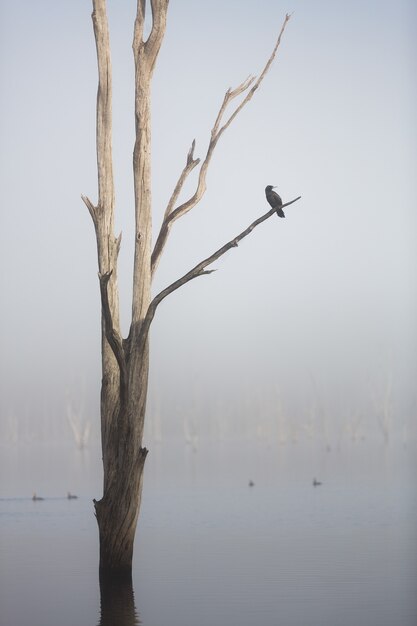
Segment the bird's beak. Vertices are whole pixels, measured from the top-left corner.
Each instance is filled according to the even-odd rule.
[[[273,186],[272,189],[275,189],[276,187],[277,186]]]

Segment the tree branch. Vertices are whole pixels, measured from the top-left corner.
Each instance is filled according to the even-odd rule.
[[[134,26],[134,35],[132,47],[134,52],[136,58],[136,52],[139,48],[139,46],[143,41],[143,35],[145,15],[146,0],[137,0],[137,9],[135,21]]]
[[[92,0],[93,8],[92,18],[96,47],[98,70],[98,83],[96,113],[96,145],[98,180],[98,200],[95,206],[87,196],[81,196],[93,219],[96,235],[99,273],[103,275],[110,271],[111,281],[106,287],[107,301],[112,314],[112,326],[119,329],[119,308],[117,282],[117,260],[120,244],[120,238],[114,238],[114,211],[115,199],[112,154],[112,77],[109,29],[106,8],[106,0]],[[106,338],[103,325],[103,371],[107,377],[107,369],[111,367],[111,360],[108,361],[107,355],[112,355],[113,349],[106,345]]]
[[[253,95],[260,85],[274,59],[286,26],[291,16],[287,13],[274,48],[263,70],[257,79],[250,76],[233,90],[229,88],[226,93],[212,129],[210,141],[205,158],[201,165],[196,189],[193,195],[185,202],[173,210],[174,203],[177,199],[186,178],[190,172],[198,163],[195,163],[191,169],[184,169],[169,202],[152,254],[151,263],[151,271],[153,276],[165,246],[173,223],[196,206],[206,191],[206,175],[212,155],[219,139],[245,105],[250,101]],[[230,102],[248,89],[252,85],[250,90],[225,123],[221,126],[223,117]],[[171,202],[174,197],[174,202]]]
[[[151,72],[153,70],[162,42],[166,27],[166,19],[169,0],[151,0],[152,24],[151,32],[145,44],[145,50],[150,64]]]
[[[97,209],[91,201],[87,196],[81,195],[81,198],[89,211],[95,227],[97,230]]]
[[[275,46],[272,53],[265,66],[263,70],[257,79],[255,83],[246,96],[243,100],[231,115],[226,123],[222,126],[218,132],[218,137],[226,130],[233,120],[238,114],[243,107],[250,101],[253,95],[260,85],[269,69],[276,55],[276,53],[281,42],[281,39],[287,24],[291,17],[291,14],[286,14],[285,18],[283,23]],[[250,85],[253,81],[251,81],[246,88]]]
[[[135,240],[133,270],[132,309],[132,324],[136,329],[139,321],[144,317],[151,298],[151,272],[150,261],[152,246],[151,161],[151,81],[153,70],[162,42],[166,26],[166,16],[168,5],[168,0],[151,0],[152,26],[149,37],[144,41],[145,8],[146,0],[137,0],[137,9],[133,41],[133,50],[135,65],[135,143],[133,155],[133,167],[135,210]]]
[[[149,306],[141,331],[141,336],[145,338],[155,314],[157,306],[170,294],[188,282],[198,277],[212,273],[217,270],[206,270],[205,268],[218,259],[233,247],[237,247],[240,241],[247,236],[260,224],[276,213],[276,209],[270,209],[269,211],[250,224],[247,228],[208,257],[199,263],[192,269],[180,278],[168,286],[153,298]],[[283,209],[299,200],[302,196],[299,196],[294,199],[282,205]]]
[[[102,313],[104,322],[106,338],[113,352],[118,364],[120,372],[120,383],[121,395],[126,391],[127,381],[127,372],[125,355],[122,338],[114,326],[109,299],[108,290],[108,284],[113,271],[111,270],[102,274],[99,273],[100,289],[102,308]]]
[[[183,185],[186,179],[189,174],[200,162],[200,158],[194,159],[195,139],[194,139],[187,155],[187,159],[186,164],[183,170],[172,194],[166,209],[164,216],[164,220],[166,220],[172,211],[175,204],[177,200]]]
[[[211,133],[211,136],[214,137],[218,134],[221,120],[229,103],[236,97],[248,89],[255,79],[255,77],[249,76],[246,80],[241,83],[238,87],[233,90],[229,88],[226,93]]]
[[[194,159],[195,138],[187,155],[187,162],[180,176],[169,201],[166,209],[160,231],[151,256],[151,268],[152,274],[155,272],[161,256],[162,251],[168,237],[173,221],[168,219],[174,207],[186,179],[190,173],[200,162],[200,158]]]
[[[97,97],[97,117],[96,121],[97,143],[98,191],[98,205],[101,209],[109,214],[113,212],[114,204],[114,189],[112,159],[112,77],[109,33],[105,0],[93,0],[93,11],[92,16],[96,45],[99,79]]]

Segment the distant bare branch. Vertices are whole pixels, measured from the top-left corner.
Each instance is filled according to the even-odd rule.
[[[170,232],[171,227],[174,222],[195,207],[204,195],[206,188],[206,176],[212,155],[219,139],[245,105],[249,102],[269,69],[274,59],[286,26],[291,16],[287,13],[274,48],[262,72],[257,79],[250,76],[233,90],[229,88],[226,93],[212,129],[210,140],[206,155],[200,167],[196,190],[189,199],[174,209],[174,203],[177,199],[186,178],[190,172],[198,163],[194,162],[193,167],[184,169],[169,202],[152,254],[151,263],[151,270],[153,275],[158,264]],[[253,84],[246,96],[233,112],[225,123],[221,125],[226,109],[232,100],[247,90]]]
[[[269,211],[250,224],[247,228],[208,257],[199,263],[192,269],[183,276],[168,286],[153,298],[149,306],[146,317],[144,321],[141,333],[143,335],[147,333],[156,311],[157,306],[170,294],[188,282],[200,276],[212,273],[214,270],[206,270],[205,268],[210,265],[232,248],[237,247],[240,241],[247,236],[260,224],[276,213],[276,209],[270,209]],[[299,200],[302,196],[299,196],[294,199],[282,205],[282,209],[292,204]]]

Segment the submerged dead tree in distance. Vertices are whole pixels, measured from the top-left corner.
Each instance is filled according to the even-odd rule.
[[[135,141],[133,158],[135,215],[132,310],[129,334],[125,339],[121,334],[119,316],[119,297],[117,279],[117,261],[122,237],[114,235],[114,221],[115,197],[112,155],[112,74],[108,24],[105,0],[93,0],[92,16],[98,61],[98,81],[96,133],[98,180],[98,201],[94,204],[87,196],[81,196],[90,213],[96,233],[102,318],[102,354],[101,433],[104,477],[102,498],[94,503],[99,530],[100,548],[100,574],[107,577],[131,577],[133,547],[141,496],[144,464],[148,451],[142,444],[148,383],[149,349],[149,329],[157,308],[164,298],[193,279],[215,271],[209,267],[228,250],[236,246],[260,224],[276,212],[272,209],[262,215],[235,237],[156,295],[151,295],[151,283],[171,230],[175,222],[196,206],[205,193],[207,169],[220,138],[258,89],[274,59],[290,16],[286,15],[273,50],[259,77],[250,77],[234,89],[227,90],[213,125],[206,154],[202,161],[194,156],[195,140],[191,145],[181,174],[169,200],[155,244],[152,250],[151,187],[151,80],[166,28],[168,0],[150,0],[152,23],[149,36],[144,36],[146,0],[138,0],[134,26],[133,51],[135,66]],[[178,202],[185,180],[195,168],[199,170],[194,193],[186,201]],[[240,102],[230,111],[230,107],[240,95]]]

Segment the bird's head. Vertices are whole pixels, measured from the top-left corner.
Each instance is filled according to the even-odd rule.
[[[265,189],[266,192],[268,192],[275,188],[274,186],[268,185]]]

